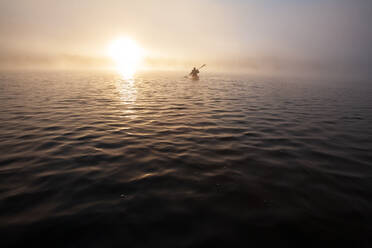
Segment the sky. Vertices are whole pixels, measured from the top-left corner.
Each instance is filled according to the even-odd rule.
[[[368,0],[207,0],[138,0],[134,1],[124,0],[0,0],[0,68],[50,67],[55,68],[89,68],[104,67],[110,63],[106,55],[106,48],[111,41],[121,36],[127,36],[137,41],[146,51],[145,63],[149,68],[172,67],[188,67],[206,62],[211,69],[232,71],[237,70],[249,73],[278,73],[356,75],[360,77],[366,77],[370,75],[369,69],[372,56],[372,29],[370,25],[372,17],[372,1]]]

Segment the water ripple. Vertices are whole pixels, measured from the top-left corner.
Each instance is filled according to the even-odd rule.
[[[191,82],[177,75],[144,74],[134,80],[127,81],[108,73],[0,73],[0,152],[0,231],[4,236],[5,246],[23,246],[33,243],[52,244],[62,247],[86,246],[93,247],[129,246],[134,247],[233,247],[243,243],[258,246],[272,245],[288,247],[287,240],[303,241],[309,238],[319,246],[342,244],[370,244],[371,223],[372,131],[372,89],[363,85],[348,86],[326,82],[288,82],[216,75],[207,75],[197,82]]]

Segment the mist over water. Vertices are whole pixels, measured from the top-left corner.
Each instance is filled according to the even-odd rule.
[[[311,1],[275,0],[191,0],[185,1],[163,0],[150,0],[124,1],[110,0],[103,2],[99,0],[66,0],[62,2],[57,0],[20,0],[18,1],[0,1],[0,69],[93,69],[106,68],[112,66],[105,53],[107,45],[120,36],[129,36],[138,42],[147,52],[145,62],[147,68],[185,69],[198,64],[208,64],[208,70],[249,72],[264,75],[291,75],[352,77],[362,79],[371,79],[372,35],[370,26],[372,13],[372,2],[368,0],[315,0]]]
[[[146,73],[128,81],[112,73],[44,72],[2,73],[0,77],[0,230],[2,247],[32,245],[63,247],[227,247],[245,246],[306,247],[337,246],[370,247],[372,241],[370,237],[372,220],[371,184],[372,144],[372,85],[350,82],[306,81],[260,78],[214,74],[202,75],[200,81],[191,81],[176,73]]]

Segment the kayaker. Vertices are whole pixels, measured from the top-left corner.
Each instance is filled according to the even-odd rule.
[[[199,70],[194,67],[190,73],[189,75],[193,77],[198,77]]]

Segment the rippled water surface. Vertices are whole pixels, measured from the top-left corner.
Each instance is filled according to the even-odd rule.
[[[111,73],[43,72],[12,73],[0,73],[0,231],[2,247],[16,246],[23,247],[30,244],[53,247],[260,247],[273,245],[277,247],[314,247],[344,245],[351,247],[371,247],[372,199],[372,85],[349,82],[330,82],[262,79],[235,76],[203,75],[199,81],[190,81],[175,73],[161,73],[143,74],[132,80],[125,80]]]

